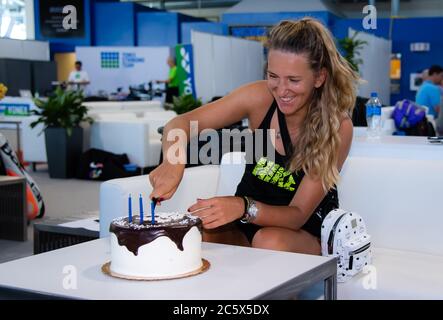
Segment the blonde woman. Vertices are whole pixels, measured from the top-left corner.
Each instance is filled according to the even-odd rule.
[[[348,154],[351,144],[353,128],[350,116],[356,97],[355,86],[359,78],[339,53],[329,32],[319,21],[309,18],[305,18],[298,21],[282,21],[270,31],[268,47],[267,79],[242,86],[223,98],[174,119],[166,125],[164,134],[177,127],[189,133],[190,121],[198,121],[198,129],[221,128],[245,118],[249,119],[250,129],[271,129],[277,132],[274,145],[275,159],[264,156],[247,165],[241,181],[234,196],[197,199],[188,211],[202,219],[204,228],[203,239],[208,241],[311,254],[321,254],[320,235],[321,224],[327,213],[338,206],[336,184],[339,178],[339,172]],[[165,156],[164,162],[149,175],[153,190],[151,196],[165,200],[173,196],[183,176],[184,164],[171,164]],[[164,155],[175,142],[163,140]]]

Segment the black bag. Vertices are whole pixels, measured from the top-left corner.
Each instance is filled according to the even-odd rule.
[[[426,117],[424,117],[421,121],[417,123],[414,127],[402,129],[406,134],[408,136],[436,136],[436,132],[431,122],[428,121]]]
[[[111,179],[128,177],[136,175],[140,172],[140,169],[130,172],[125,170],[125,165],[130,163],[126,154],[113,154],[113,153],[97,149],[90,149],[83,153],[80,158],[77,170],[77,178],[80,179],[104,181]]]

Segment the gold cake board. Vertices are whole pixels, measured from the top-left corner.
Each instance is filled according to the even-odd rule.
[[[122,275],[111,271],[110,266],[111,262],[108,262],[103,265],[101,269],[104,274],[117,278],[125,279],[129,280],[148,281],[168,280],[184,278],[194,276],[202,273],[208,270],[210,266],[210,264],[208,260],[202,258],[202,266],[198,269],[194,271],[183,274],[171,276],[159,277],[141,277],[125,275]]]

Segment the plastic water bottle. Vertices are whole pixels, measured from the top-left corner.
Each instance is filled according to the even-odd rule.
[[[382,105],[380,100],[376,92],[372,92],[371,97],[366,104],[366,114],[367,126],[368,126],[367,130],[367,134],[368,138],[372,138],[376,139],[381,137],[381,111]]]

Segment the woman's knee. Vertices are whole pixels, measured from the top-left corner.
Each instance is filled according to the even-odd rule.
[[[259,230],[255,235],[252,242],[252,247],[257,248],[276,250],[318,255],[321,254],[321,248],[319,240],[314,236],[303,230],[298,230],[298,231],[277,227],[266,227]]]
[[[285,250],[287,247],[287,242],[286,244],[283,228],[265,227],[257,231],[253,238],[252,243],[252,247],[257,248],[277,250]]]

